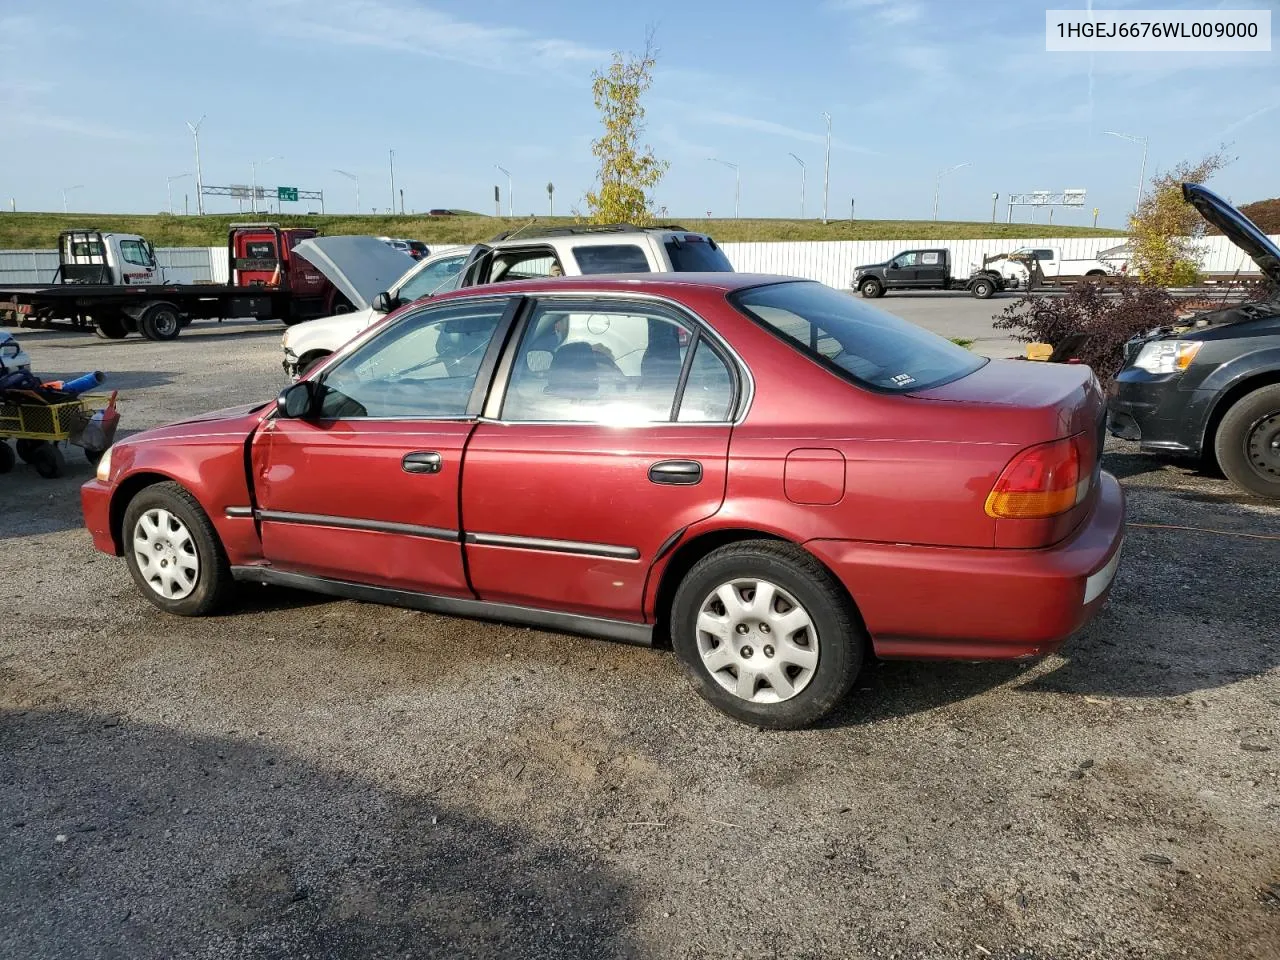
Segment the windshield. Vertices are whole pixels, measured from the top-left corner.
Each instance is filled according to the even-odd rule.
[[[728,298],[739,310],[788,343],[840,375],[860,385],[883,391],[907,392],[925,389],[967,376],[985,364],[986,359],[917,326],[855,300],[852,296],[813,281],[779,283],[737,291]]]
[[[733,272],[733,268],[721,249],[702,237],[681,237],[677,243],[676,239],[668,239],[664,245],[672,266],[674,272]]]

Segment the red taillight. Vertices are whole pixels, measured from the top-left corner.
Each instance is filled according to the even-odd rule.
[[[1091,464],[1087,464],[1081,440],[1081,435],[1030,447],[1018,454],[1004,469],[987,499],[985,509],[989,516],[1000,519],[1030,519],[1051,517],[1068,511],[1086,498],[1091,482]]]

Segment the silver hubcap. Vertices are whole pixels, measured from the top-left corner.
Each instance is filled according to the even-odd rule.
[[[188,596],[196,587],[199,571],[199,560],[195,545],[188,529],[175,515],[162,508],[155,508],[145,512],[138,520],[133,531],[133,546],[135,558],[142,577],[159,596],[172,600],[179,600]]]
[[[819,663],[819,644],[817,630],[809,614],[794,597],[773,582],[752,578],[729,581],[716,588],[703,600],[696,623],[697,645],[704,667],[721,687],[743,700],[759,703],[775,703],[791,699],[810,683]]]

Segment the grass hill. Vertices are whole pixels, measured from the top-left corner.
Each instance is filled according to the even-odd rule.
[[[818,220],[673,218],[684,228],[707,233],[721,241],[766,241],[928,239],[953,240],[983,238],[1023,239],[1050,236],[1054,237],[1123,236],[1121,231],[1056,225],[937,221],[831,221],[825,226]],[[0,213],[0,249],[54,248],[61,229],[86,228],[143,235],[157,246],[199,246],[225,244],[228,225],[255,219],[248,214],[194,216],[98,214]],[[503,218],[468,214],[447,217],[371,215],[259,215],[256,219],[273,221],[285,226],[313,226],[328,235],[361,234],[392,236],[442,244],[476,242],[530,222],[522,218]],[[572,225],[575,221],[570,217],[538,217],[537,225]]]

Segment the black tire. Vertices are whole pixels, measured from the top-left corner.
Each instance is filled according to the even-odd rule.
[[[211,523],[196,498],[177,482],[163,482],[143,488],[129,503],[125,511],[121,534],[126,562],[136,585],[146,598],[162,611],[181,616],[202,616],[213,612],[226,603],[233,589],[233,580],[225,551]],[[154,509],[164,510],[176,517],[186,528],[198,562],[194,586],[187,595],[174,599],[161,595],[142,573],[134,546],[135,531],[143,515]]]
[[[1218,464],[1226,476],[1239,487],[1264,498],[1280,499],[1280,384],[1272,384],[1255,390],[1239,399],[1229,408],[1218,427],[1214,448]]]
[[[306,354],[299,360],[297,372],[299,380],[306,375],[319,364],[325,361],[331,356],[331,352],[324,352],[317,351]]]
[[[975,298],[984,300],[992,297],[995,291],[995,285],[993,281],[984,278],[973,281],[970,287],[971,293]]]
[[[877,278],[867,278],[860,282],[858,289],[861,296],[868,299],[875,299],[881,297],[885,293],[883,284]]]
[[[163,342],[175,340],[180,334],[182,327],[178,311],[169,304],[154,304],[144,312],[138,323],[139,332],[148,340]]]
[[[16,456],[12,448],[2,439],[0,439],[0,474],[6,474],[12,471],[16,463]]]
[[[56,444],[44,443],[33,451],[30,462],[41,476],[47,479],[52,479],[62,476],[65,471],[66,465],[65,458],[60,448]]]
[[[46,441],[27,438],[20,438],[15,441],[17,456],[24,462],[29,464],[33,463],[36,452],[39,448],[46,445]]]
[[[773,729],[794,729],[809,726],[823,718],[850,690],[862,665],[867,640],[848,595],[828,570],[804,550],[792,544],[768,540],[736,542],[713,551],[696,563],[679,585],[672,606],[670,630],[673,646],[686,672],[704,699],[726,714],[742,722]],[[759,702],[737,696],[716,679],[703,661],[696,625],[704,603],[713,600],[716,589],[735,580],[765,579],[792,597],[807,614],[816,633],[817,663],[798,693],[776,702]],[[749,645],[754,637],[759,648],[737,647],[765,670],[771,667],[772,647],[763,622],[741,635]],[[726,682],[743,680],[738,662],[750,662],[738,657],[719,672]],[[763,678],[752,689],[765,696],[764,686],[778,690]],[[799,673],[788,677],[787,682],[800,680]]]
[[[116,340],[125,338],[128,334],[128,330],[122,318],[115,316],[94,317],[94,331],[97,336],[103,339]]]
[[[343,296],[338,296],[332,301],[330,315],[339,315],[353,312],[354,308],[352,304]]]
[[[85,458],[89,464],[96,466],[101,460],[105,453],[105,450],[96,450],[88,448],[82,448]]]

